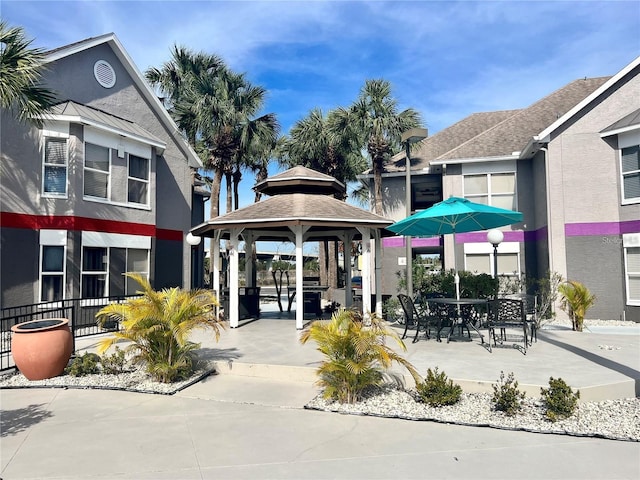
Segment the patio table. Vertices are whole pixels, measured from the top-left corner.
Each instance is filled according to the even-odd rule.
[[[461,298],[457,299],[455,298],[441,297],[439,298],[431,298],[427,299],[427,303],[432,303],[444,305],[453,305],[457,307],[456,309],[457,315],[453,320],[447,336],[447,342],[449,342],[452,332],[456,326],[461,326],[468,329],[471,328],[480,336],[481,341],[484,345],[484,336],[472,321],[468,315],[460,315],[460,306],[468,306],[487,305],[488,303],[487,299],[473,298]]]

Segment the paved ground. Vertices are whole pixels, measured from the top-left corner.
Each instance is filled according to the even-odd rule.
[[[219,343],[202,336],[204,352],[219,363],[222,372],[171,396],[95,390],[55,389],[1,390],[0,476],[5,480],[22,479],[323,479],[328,478],[365,479],[445,478],[640,479],[640,443],[507,431],[485,428],[345,415],[304,410],[303,406],[317,393],[312,372],[321,357],[312,345],[300,345],[294,320],[262,320],[223,333]],[[440,344],[432,340],[408,344],[407,358],[424,374],[426,368],[438,366],[451,377],[465,382],[464,389],[484,389],[499,376],[500,370],[513,371],[520,383],[537,390],[550,376],[561,377],[592,396],[617,397],[634,390],[640,378],[640,335],[575,333],[561,330],[544,332],[526,356],[512,348],[496,349],[490,354],[477,339]],[[83,348],[93,349],[96,339],[83,340]]]

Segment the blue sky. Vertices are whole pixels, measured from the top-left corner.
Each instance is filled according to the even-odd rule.
[[[381,78],[391,81],[400,108],[417,108],[432,135],[474,112],[522,108],[577,78],[613,75],[640,54],[640,1],[458,1],[378,1],[358,2],[336,1],[29,1],[1,0],[1,15],[9,24],[23,26],[36,47],[51,48],[114,31],[141,71],[167,61],[173,43],[221,56],[234,71],[245,72],[251,81],[268,89],[266,112],[276,112],[284,132],[316,106],[326,111],[353,103],[366,79]],[[252,203],[253,196],[246,193],[240,203]],[[247,193],[254,181],[247,179],[244,189]]]

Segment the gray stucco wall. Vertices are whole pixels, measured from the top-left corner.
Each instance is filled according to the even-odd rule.
[[[145,98],[109,46],[104,44],[49,63],[43,82],[56,92],[59,100],[73,100],[136,123],[166,143],[166,150],[159,156],[151,154],[150,208],[140,208],[83,200],[82,166],[84,147],[83,141],[88,127],[72,124],[69,131],[69,182],[67,199],[42,197],[42,163],[41,140],[38,129],[17,123],[3,111],[1,125],[2,155],[0,184],[1,212],[44,216],[49,215],[82,217],[120,221],[153,226],[171,232],[172,241],[164,238],[162,250],[172,258],[159,271],[168,278],[162,280],[162,285],[183,286],[189,279],[189,246],[182,239],[191,226],[191,172],[182,148],[174,140],[175,132],[167,129],[159,114]],[[39,247],[38,232],[26,229],[9,229],[3,227],[0,260],[2,304],[31,303],[39,299],[37,284]],[[79,292],[80,256],[81,235],[80,231],[68,231],[67,296],[77,297]],[[112,201],[126,202],[126,159],[119,159],[115,153],[112,157]],[[115,86],[109,89],[103,87],[94,79],[93,66],[97,60],[106,60],[115,69],[117,80]],[[33,260],[33,266],[22,268],[18,274],[11,274],[16,258]],[[151,252],[150,276],[153,283],[156,256]]]
[[[551,217],[553,232],[553,241],[550,248],[554,269],[566,278],[584,283],[598,298],[596,305],[587,313],[587,318],[619,319],[626,307],[628,319],[637,314],[637,309],[625,306],[624,274],[621,235],[608,235],[601,225],[640,219],[640,204],[621,206],[619,183],[619,152],[616,148],[616,141],[602,139],[599,132],[640,107],[640,68],[637,68],[614,88],[603,95],[554,134],[549,145]],[[587,224],[582,233],[566,235],[566,228],[574,224]]]

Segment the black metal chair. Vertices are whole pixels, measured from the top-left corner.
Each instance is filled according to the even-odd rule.
[[[487,322],[489,331],[489,337],[493,339],[495,347],[498,343],[503,344],[507,341],[507,329],[516,330],[522,330],[523,346],[519,347],[516,343],[514,346],[526,354],[527,348],[530,345],[528,335],[529,327],[525,310],[524,300],[512,298],[497,298],[489,302],[489,309]]]
[[[405,329],[401,338],[405,339],[409,328],[415,325],[415,335],[412,343],[417,343],[421,327],[423,327],[425,332],[425,336],[428,340],[430,337],[430,330],[432,326],[436,326],[436,318],[430,315],[428,311],[419,311],[414,302],[410,297],[405,294],[398,294],[398,298],[405,315]],[[440,341],[438,329],[438,335],[437,340]]]
[[[526,319],[529,330],[529,346],[533,345],[533,341],[537,342],[538,313],[538,309],[537,296],[528,294],[513,294],[506,297],[509,298],[521,299],[524,303]]]
[[[430,314],[435,318],[435,322],[437,326],[437,340],[441,342],[441,333],[443,329],[448,328],[447,339],[448,342],[457,323],[458,314],[456,305],[432,302],[429,304]],[[439,298],[434,296],[433,298]]]

